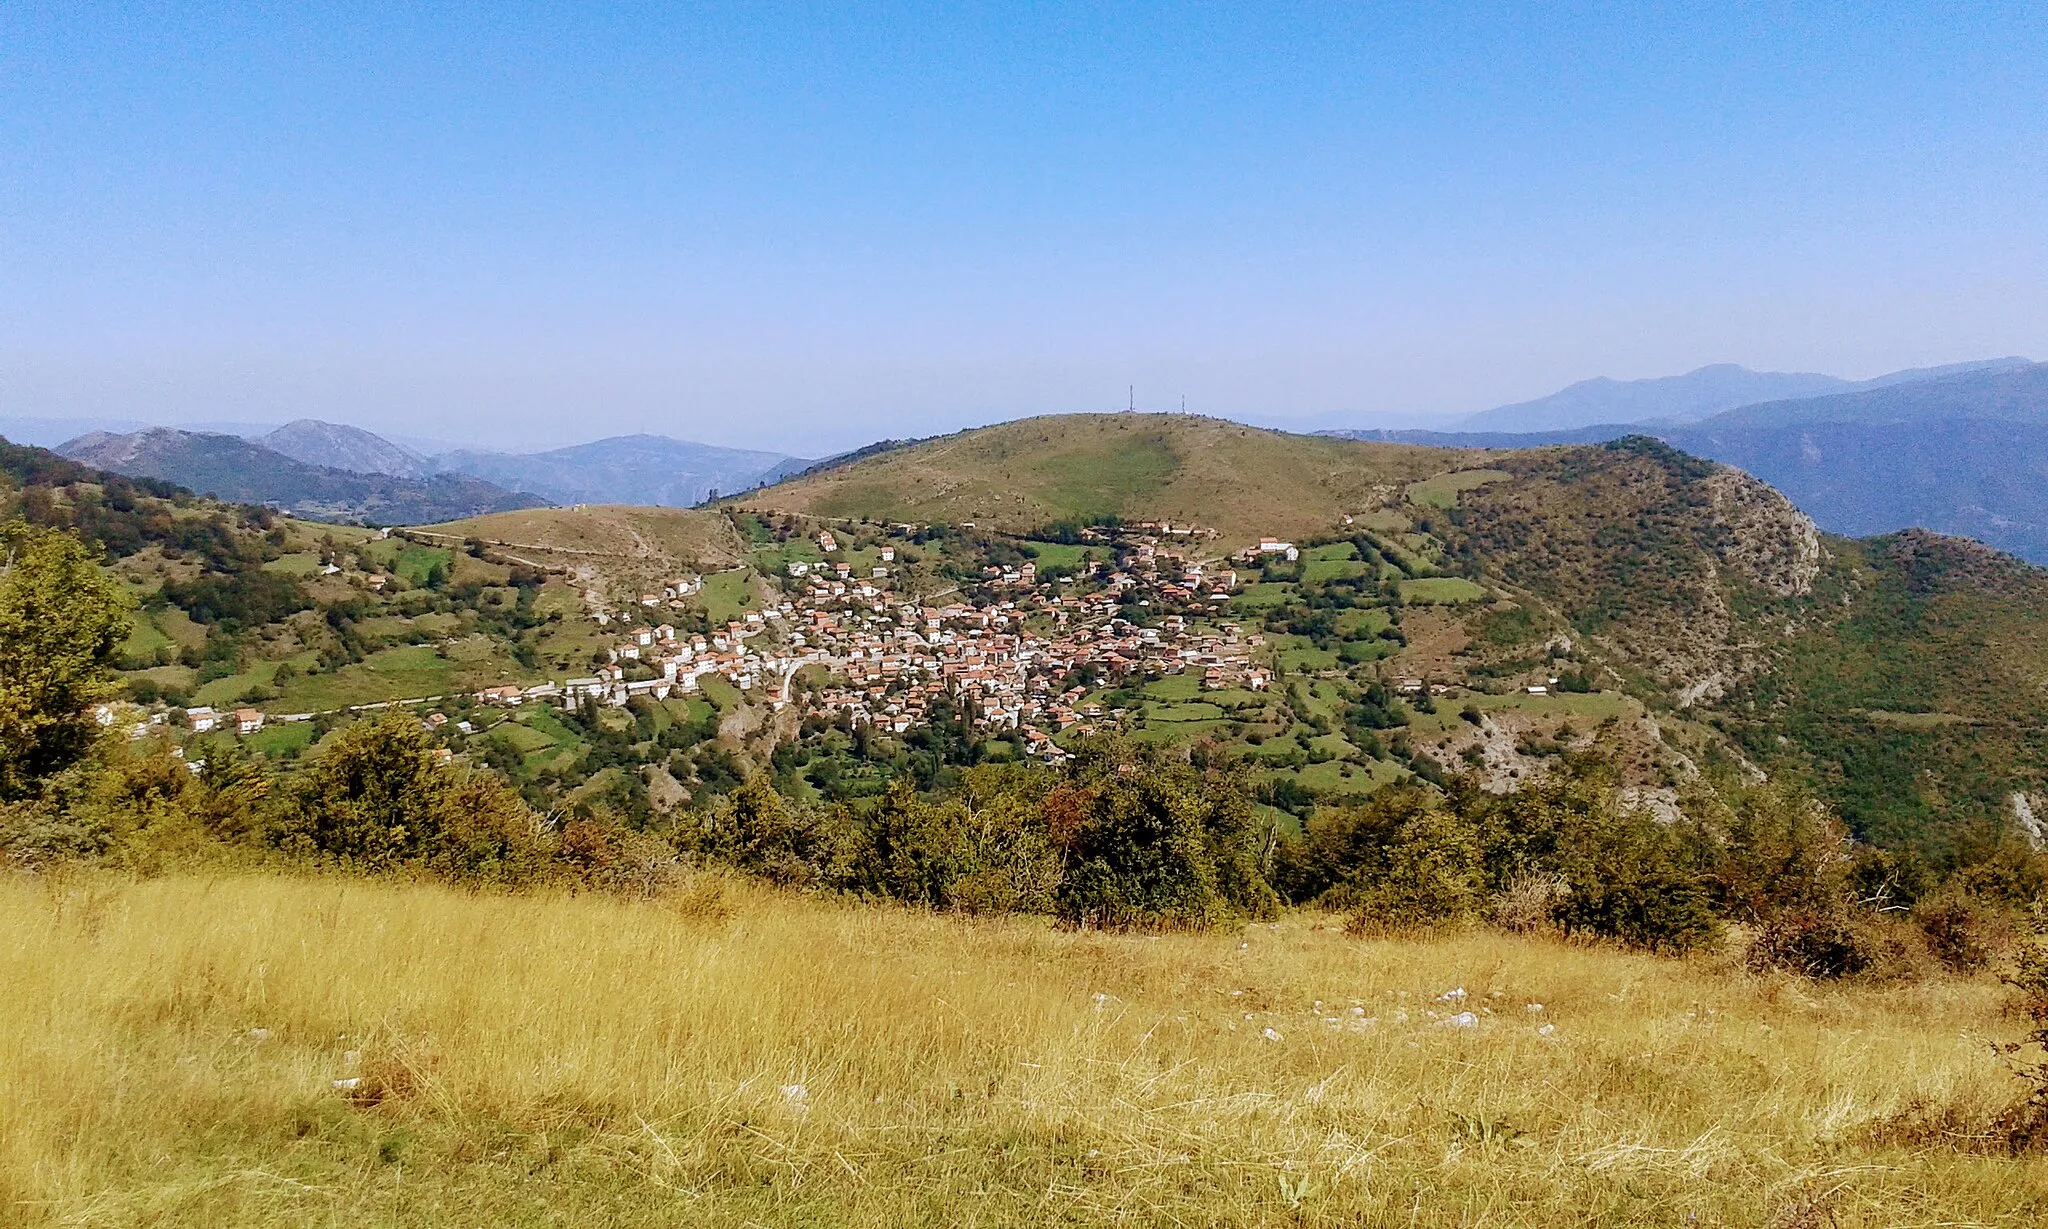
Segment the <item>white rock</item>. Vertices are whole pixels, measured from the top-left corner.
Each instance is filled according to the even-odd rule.
[[[1262,1037],[1266,1040],[1272,1042],[1278,1042],[1282,1040],[1282,1034],[1273,1028],[1267,1026],[1262,1033]]]
[[[781,1086],[781,1091],[786,1101],[793,1103],[803,1103],[807,1101],[808,1094],[806,1087],[798,1083]]]
[[[333,1089],[347,1091],[357,1089],[362,1082],[361,1077],[349,1077],[331,1081]]]
[[[1556,1032],[1555,1024],[1545,1023],[1536,1030],[1538,1035],[1546,1038],[1554,1036]]]
[[[1460,1003],[1467,997],[1467,991],[1462,987],[1457,987],[1439,996],[1436,1001],[1446,1003]]]
[[[1532,1002],[1525,1005],[1525,1011],[1530,1014],[1541,1014],[1545,1009],[1544,1005],[1539,1002]]]
[[[1479,1019],[1475,1013],[1469,1012],[1462,1012],[1446,1018],[1440,1022],[1443,1026],[1464,1029],[1478,1027]]]

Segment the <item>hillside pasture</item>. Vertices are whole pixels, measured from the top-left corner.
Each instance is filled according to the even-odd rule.
[[[1439,509],[1449,509],[1457,506],[1460,495],[1464,492],[1513,477],[1508,471],[1495,469],[1470,469],[1441,474],[1409,486],[1405,493],[1407,500],[1414,505]]]
[[[1225,547],[1248,544],[1264,534],[1302,539],[1337,527],[1345,511],[1372,503],[1385,486],[1410,484],[1449,469],[1466,454],[1446,450],[1285,434],[1192,415],[1082,414],[1018,420],[889,451],[743,497],[746,508],[849,518],[974,524],[1014,532],[1106,515],[1132,520],[1164,518],[1219,529]]]
[[[1399,591],[1404,602],[1420,605],[1454,605],[1481,601],[1487,597],[1487,591],[1476,583],[1461,577],[1430,577],[1400,581]]]
[[[579,896],[499,896],[402,883],[222,876],[137,881],[91,875],[0,881],[0,1099],[0,1199],[17,1225],[289,1226],[522,1224],[919,1226],[1107,1223],[1220,1225],[2033,1225],[2048,1217],[2048,1164],[1886,1133],[1913,1107],[1983,1119],[2016,1088],[1985,1042],[2012,1033],[1991,978],[1827,987],[1747,979],[1712,957],[1681,961],[1488,933],[1362,941],[1316,912],[1210,934],[1130,935],[1061,931],[1033,919],[977,921],[792,896],[707,877],[646,902]]]

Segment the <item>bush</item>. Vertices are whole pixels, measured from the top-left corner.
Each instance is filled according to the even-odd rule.
[[[1278,898],[1262,872],[1263,829],[1241,792],[1185,766],[1167,764],[1157,752],[1111,739],[1079,748],[1078,785],[1048,797],[1049,825],[1063,854],[1063,879],[1056,904],[1060,918],[1072,925],[1154,929],[1204,926],[1232,916],[1268,917],[1278,906]]]
[[[1912,912],[1930,955],[1947,970],[1961,974],[1974,973],[1984,968],[1992,956],[1992,942],[1983,909],[1960,895],[1945,894],[1937,898],[1921,902]]]
[[[656,835],[630,830],[614,814],[603,809],[570,821],[563,829],[559,845],[559,861],[573,881],[597,889],[644,897],[651,897],[681,882],[684,872],[675,847]]]
[[[2033,933],[2020,949],[2014,972],[2003,978],[2017,993],[2016,1009],[2028,1028],[2021,1040],[1999,1046],[2016,1076],[2026,1082],[2029,1089],[2000,1116],[1995,1126],[2015,1154],[2048,1150],[2048,941],[2048,921],[2037,906],[2033,920]]]
[[[1047,773],[1017,765],[994,765],[969,768],[963,779],[963,844],[965,853],[963,874],[952,886],[951,906],[971,913],[1052,912],[1063,876],[1060,855],[1042,810]]]
[[[290,779],[268,828],[269,841],[288,854],[376,873],[412,868],[465,882],[524,883],[545,873],[551,857],[539,818],[496,777],[435,765],[430,740],[416,721],[395,712],[340,731],[320,755]]]
[[[1488,908],[1488,922],[1497,928],[1510,933],[1530,933],[1550,928],[1557,905],[1568,893],[1569,887],[1563,876],[1557,873],[1525,872],[1512,877],[1491,899]]]
[[[782,798],[765,775],[750,776],[729,794],[721,795],[680,834],[685,847],[702,856],[786,886],[801,887],[837,886],[847,881],[853,836],[841,812],[809,807]]]
[[[1703,877],[1687,862],[1686,851],[1675,833],[1644,812],[1604,808],[1579,818],[1564,835],[1563,873],[1570,888],[1553,913],[1565,932],[1605,937],[1648,950],[1676,954],[1709,947],[1719,939],[1719,927]]]
[[[943,909],[953,904],[955,884],[968,873],[970,856],[966,841],[966,808],[958,803],[935,803],[921,799],[907,781],[898,780],[878,803],[860,817],[858,838],[852,853],[852,887],[908,902]]]
[[[1852,861],[1847,833],[1816,799],[1776,782],[1759,785],[1730,785],[1707,800],[1690,799],[1695,818],[1714,848],[1710,876],[1717,906],[1725,914],[1744,921],[1759,922],[1786,910],[1824,912],[1846,903]]]
[[[1899,969],[1905,955],[1904,946],[1872,916],[1849,908],[1793,908],[1768,919],[1757,931],[1744,958],[1751,972],[1784,971],[1815,979],[1831,979]]]
[[[32,800],[53,776],[82,761],[101,737],[91,707],[119,692],[110,672],[125,632],[128,600],[123,589],[101,572],[93,555],[70,534],[32,528],[18,521],[0,526],[0,655],[0,803]]]
[[[1477,831],[1470,821],[1453,812],[1432,807],[1403,822],[1386,851],[1381,872],[1358,890],[1358,911],[1350,927],[1357,933],[1382,933],[1450,925],[1475,918],[1484,902],[1483,861]]]

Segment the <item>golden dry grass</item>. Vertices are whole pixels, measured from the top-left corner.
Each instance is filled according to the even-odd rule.
[[[580,562],[641,576],[671,575],[680,571],[732,565],[743,557],[744,548],[724,514],[690,509],[591,504],[565,508],[545,508],[514,511],[419,527],[414,533],[453,541],[473,537],[501,547],[510,554],[537,557],[536,561],[573,567]]]
[[[263,877],[135,881],[89,876],[0,886],[0,1221],[121,1225],[856,1224],[1766,1225],[2041,1224],[2048,1215],[2048,1163],[1870,1141],[1869,1126],[1915,1099],[1981,1116],[2013,1094],[1986,1041],[2011,1031],[1990,981],[1833,988],[1747,981],[1715,961],[1679,962],[1486,934],[1419,941],[1357,941],[1315,914],[1225,935],[1157,937],[1062,933],[1032,920],[972,922],[708,882],[668,900],[478,896],[427,886]],[[1479,1025],[1452,1029],[1434,997],[1459,985]]]

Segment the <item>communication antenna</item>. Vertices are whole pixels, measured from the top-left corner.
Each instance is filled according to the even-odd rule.
[[[1135,408],[1134,385],[1129,385],[1129,397],[1128,412],[1135,413]]]

